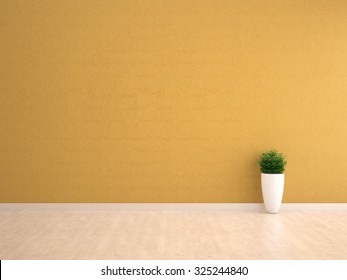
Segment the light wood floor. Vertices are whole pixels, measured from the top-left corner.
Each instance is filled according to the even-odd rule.
[[[347,259],[347,211],[284,211],[276,215],[247,211],[94,211],[0,211],[0,259],[189,259]]]

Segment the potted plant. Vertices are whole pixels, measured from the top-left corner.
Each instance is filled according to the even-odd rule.
[[[283,195],[284,187],[284,175],[285,167],[287,163],[283,154],[279,153],[275,150],[271,150],[261,154],[258,162],[260,167],[261,173],[261,179],[262,191],[265,207],[268,213],[278,213],[281,205]]]

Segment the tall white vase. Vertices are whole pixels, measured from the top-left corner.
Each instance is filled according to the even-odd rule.
[[[267,212],[275,214],[279,211],[282,201],[283,194],[284,190],[284,174],[269,174],[261,173],[261,177],[262,191],[265,207],[267,211]]]

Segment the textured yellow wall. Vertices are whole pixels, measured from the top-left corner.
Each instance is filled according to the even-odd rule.
[[[0,0],[0,202],[261,202],[260,177],[256,161],[259,153],[274,147],[288,156],[284,202],[347,202],[347,1],[228,1],[210,0],[202,1],[184,0],[118,1],[108,0],[52,1]]]

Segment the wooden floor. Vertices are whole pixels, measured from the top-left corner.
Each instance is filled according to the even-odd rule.
[[[284,211],[276,215],[259,212],[241,211],[84,211],[0,211],[0,259],[164,259],[347,259],[347,211]]]

